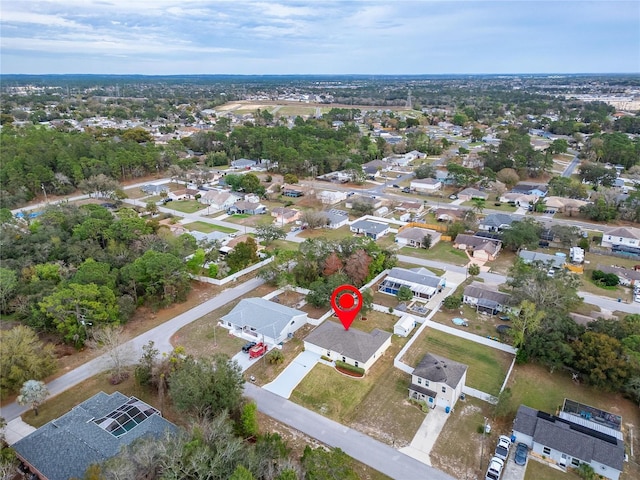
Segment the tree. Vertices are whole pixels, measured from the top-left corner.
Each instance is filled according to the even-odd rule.
[[[414,170],[414,174],[417,179],[431,178],[435,178],[435,173],[436,171],[434,167],[428,164],[423,163]]]
[[[309,210],[304,212],[303,213],[301,219],[302,223],[307,225],[311,229],[322,227],[327,225],[328,218],[324,212],[321,212]]]
[[[500,392],[498,396],[498,400],[494,408],[494,415],[499,418],[506,417],[509,413],[512,392],[510,388],[506,388]]]
[[[476,127],[473,127],[470,135],[472,143],[473,142],[477,142],[481,141],[483,136],[483,132],[480,128]]]
[[[409,301],[413,299],[413,293],[409,287],[405,285],[402,285],[398,290],[396,296],[398,300],[398,301],[403,302]]]
[[[428,234],[424,236],[422,240],[421,245],[423,249],[427,249],[431,248],[432,244],[432,235],[430,234]]]
[[[93,338],[89,345],[93,348],[100,348],[105,350],[109,359],[111,374],[111,384],[116,385],[125,380],[129,375],[126,371],[126,367],[129,363],[130,357],[132,352],[124,346],[126,341],[122,327],[110,325],[93,330]]]
[[[305,471],[305,480],[357,480],[358,476],[351,466],[350,458],[339,448],[327,449],[320,447],[313,449],[306,445],[301,460],[302,465]]]
[[[99,286],[92,283],[84,285],[72,283],[57,289],[50,295],[46,297],[38,304],[41,313],[52,320],[58,331],[63,335],[66,342],[73,343],[78,347],[83,346],[88,336],[88,327],[118,322],[119,311],[115,296],[112,290],[105,286]]]
[[[226,355],[216,354],[212,358],[196,360],[188,357],[171,375],[169,379],[169,392],[175,406],[179,411],[188,412],[200,416],[213,417],[225,410],[232,411],[239,405],[242,394],[244,381],[241,368],[235,361],[229,359]]]
[[[519,314],[512,319],[512,331],[514,347],[519,348],[524,346],[529,336],[534,333],[539,329],[541,320],[544,318],[546,312],[537,310],[536,305],[529,301],[525,300],[519,304]]]
[[[252,473],[248,469],[241,465],[238,465],[232,474],[229,478],[229,480],[256,480]]]
[[[150,385],[152,380],[153,370],[156,364],[157,358],[159,354],[159,350],[154,347],[154,342],[150,340],[149,342],[142,347],[143,353],[138,364],[135,369],[135,377],[139,385],[145,386],[146,385]]]
[[[575,354],[574,367],[586,376],[590,383],[598,387],[614,391],[620,389],[627,381],[630,371],[629,365],[626,361],[620,341],[607,335],[588,331],[582,335],[580,339],[572,343]]]
[[[120,186],[117,181],[103,174],[98,174],[81,181],[79,185],[80,190],[84,193],[86,193],[96,198],[109,198]]]
[[[336,273],[339,273],[343,271],[344,265],[340,259],[336,252],[332,252],[326,259],[324,264],[324,268],[322,272],[323,276],[328,277]]]
[[[16,273],[12,270],[4,267],[0,267],[0,312],[5,312],[7,307],[8,302],[12,297],[15,290],[18,285],[17,277]]]
[[[517,173],[513,168],[504,168],[497,172],[496,179],[498,180],[506,185],[506,187],[510,189],[520,181],[519,175]]]
[[[469,265],[468,270],[469,275],[474,276],[476,276],[480,274],[480,266],[477,264],[473,263]]]
[[[44,345],[39,339],[36,333],[31,328],[19,325],[9,330],[0,330],[0,395],[4,396],[14,392],[26,381],[30,379],[40,380],[50,375],[55,371],[57,366],[55,353],[53,345]]]
[[[556,139],[550,144],[549,149],[552,154],[559,154],[566,153],[568,149],[568,144],[567,140],[561,139]]]
[[[510,248],[514,251],[518,251],[522,248],[536,248],[538,244],[542,227],[538,222],[530,218],[526,218],[521,221],[514,221],[509,228],[503,232],[502,239],[504,246]]]
[[[158,207],[155,201],[147,201],[145,206],[145,210],[152,215],[156,214],[158,211]]]
[[[481,214],[485,207],[485,199],[481,198],[473,198],[472,201],[472,207],[473,211],[477,213],[479,215]]]
[[[234,248],[234,250],[227,255],[226,262],[230,269],[231,273],[235,273],[255,263],[259,260],[257,253],[257,243],[252,237],[248,237],[246,241],[238,243]]]
[[[454,310],[460,308],[463,299],[461,295],[451,295],[447,297],[446,297],[443,303],[443,305],[446,309],[450,310]]]
[[[36,417],[38,414],[38,408],[45,400],[49,393],[45,383],[41,381],[33,380],[27,380],[23,385],[16,400],[18,404],[23,406],[28,405],[34,410]]]
[[[369,266],[373,259],[362,249],[357,250],[349,256],[345,263],[344,272],[352,281],[354,285],[361,286],[369,275]]]
[[[258,225],[256,228],[256,236],[263,241],[265,245],[270,245],[273,241],[287,237],[283,229],[275,225],[269,224],[265,225]]]
[[[278,365],[283,363],[284,361],[284,355],[280,349],[276,348],[273,348],[267,355],[267,359],[270,364]]]
[[[259,429],[257,415],[257,406],[255,402],[252,401],[247,403],[243,406],[238,427],[240,434],[245,438],[249,438],[256,437]]]

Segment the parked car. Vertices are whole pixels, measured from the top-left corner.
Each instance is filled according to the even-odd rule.
[[[247,353],[248,353],[250,349],[256,345],[256,342],[252,341],[248,342],[242,347],[242,352]]]
[[[450,194],[448,198],[452,200],[454,200],[458,199],[457,195],[455,194]]]
[[[517,444],[515,455],[515,463],[518,465],[525,465],[527,460],[528,452],[528,446],[521,442]]]
[[[171,198],[167,198],[163,200],[163,203],[166,204],[173,201],[173,199]]]
[[[485,480],[499,480],[504,466],[504,460],[503,460],[495,456],[490,461],[485,477]]]
[[[393,184],[393,186],[392,184],[393,188],[399,188],[401,187],[397,184]]]
[[[495,456],[505,461],[509,455],[509,451],[511,444],[510,438],[504,435],[500,435],[498,442],[495,452]]]
[[[410,188],[408,187],[404,187],[402,190],[403,193],[410,193]]]

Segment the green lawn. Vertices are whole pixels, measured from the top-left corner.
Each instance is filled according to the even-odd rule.
[[[405,354],[403,361],[414,368],[427,353],[432,353],[468,365],[467,378],[467,385],[471,387],[493,395],[498,395],[513,356],[505,352],[432,329],[426,328],[418,339],[414,343]]]
[[[468,264],[468,258],[465,252],[454,248],[450,242],[440,242],[432,248],[428,250],[422,249],[417,249],[409,247],[404,247],[399,250],[400,254],[404,255],[449,263],[462,266]]]
[[[214,231],[218,231],[224,233],[231,233],[238,232],[238,230],[222,226],[210,224],[205,222],[197,221],[186,224],[186,226],[189,230],[193,230],[198,231],[204,233],[209,233]]]
[[[533,460],[529,460],[527,464],[524,480],[576,480],[580,478],[577,474],[570,472],[566,473],[551,467],[539,461]]]
[[[194,213],[197,211],[207,208],[206,206],[202,204],[195,200],[175,200],[166,204],[165,207],[185,213]]]

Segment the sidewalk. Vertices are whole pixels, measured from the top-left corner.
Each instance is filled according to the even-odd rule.
[[[36,428],[24,422],[21,417],[18,417],[8,422],[5,428],[5,438],[8,444],[12,445],[23,438],[30,434],[36,430]]]

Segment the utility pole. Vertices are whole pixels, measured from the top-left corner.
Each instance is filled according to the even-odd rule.
[[[484,441],[486,433],[487,425],[487,417],[484,417],[484,422],[482,434],[481,450],[480,463],[480,471],[482,471],[483,467],[484,446]]]
[[[45,187],[43,183],[41,183],[41,187],[44,194],[45,199],[45,203],[49,204],[48,203],[48,200],[47,193],[45,189]]]

